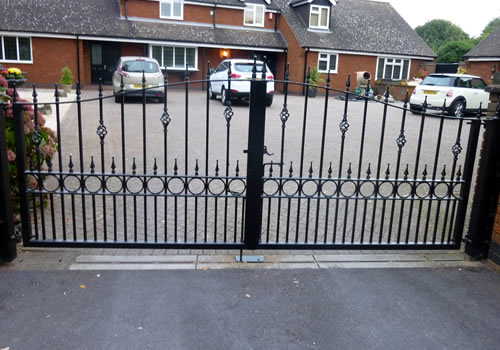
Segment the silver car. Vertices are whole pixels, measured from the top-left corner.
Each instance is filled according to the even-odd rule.
[[[112,83],[113,81],[113,89],[115,96],[115,102],[121,102],[120,87],[122,76],[124,85],[123,90],[126,92],[125,97],[134,96],[142,96],[143,83],[142,80],[144,72],[146,83],[146,96],[156,98],[161,102],[164,100],[163,85],[163,75],[158,62],[156,59],[146,57],[130,56],[125,56],[120,58],[117,65],[117,69],[113,74]]]

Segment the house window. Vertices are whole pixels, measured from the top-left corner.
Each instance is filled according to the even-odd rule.
[[[265,6],[261,5],[251,4],[247,4],[247,7],[245,8],[244,15],[244,25],[249,26],[254,26],[263,27],[264,25],[264,18]]]
[[[401,80],[409,78],[410,64],[410,59],[388,58],[379,58],[378,61],[377,75],[377,79]]]
[[[319,72],[328,73],[329,70],[332,73],[337,73],[338,57],[338,55],[336,54],[323,53],[319,53],[318,60],[318,70]]]
[[[321,6],[311,5],[310,8],[310,15],[309,26],[310,28],[321,29],[328,29],[329,27],[329,18],[330,8],[326,6]]]
[[[177,19],[183,19],[183,0],[160,0],[160,18]]]
[[[0,61],[7,62],[11,62],[32,63],[32,53],[31,38],[27,37],[4,36],[0,36]]]
[[[187,64],[189,69],[193,70],[197,69],[197,48],[188,47],[158,46],[152,45],[150,52],[150,56],[158,61],[160,65],[163,69],[174,70],[184,70]]]

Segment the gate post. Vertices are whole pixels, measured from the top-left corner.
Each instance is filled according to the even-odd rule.
[[[16,248],[16,243],[14,231],[13,214],[10,196],[10,185],[8,169],[7,149],[5,123],[5,109],[0,101],[0,260],[2,261],[9,262],[15,259],[17,255]]]
[[[250,92],[249,124],[248,143],[247,170],[247,180],[246,199],[244,243],[246,249],[256,249],[260,240],[262,225],[262,202],[264,167],[263,163],[264,147],[266,105],[265,106],[266,90],[267,84],[265,80],[265,68],[262,80],[256,80],[256,66],[254,60],[254,68]]]
[[[492,119],[486,121],[486,129],[484,133],[482,146],[478,168],[478,172],[474,197],[472,208],[469,229],[466,239],[466,245],[465,249],[466,253],[475,258],[485,258],[488,254],[490,241],[497,209],[500,189],[500,185],[499,181],[500,177],[500,118],[499,111]]]

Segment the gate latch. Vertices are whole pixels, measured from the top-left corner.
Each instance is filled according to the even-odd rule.
[[[269,156],[275,155],[273,154],[275,153],[270,153],[267,148],[268,147],[264,145],[263,153]],[[243,153],[248,154],[248,150],[246,148],[245,150],[244,148]]]

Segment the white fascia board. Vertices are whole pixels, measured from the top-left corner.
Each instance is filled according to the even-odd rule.
[[[42,33],[24,32],[4,31],[0,31],[0,35],[7,36],[29,37],[39,37],[50,38],[69,39],[77,39],[77,35],[58,34]]]
[[[348,51],[342,50],[335,50],[315,48],[309,48],[310,51],[318,52],[333,53],[344,54],[355,55],[368,56],[394,58],[405,58],[423,60],[429,60],[433,62],[434,58],[422,56],[401,55],[387,54],[367,52]]]
[[[472,57],[467,59],[470,61],[475,61],[479,62],[490,61],[500,61],[500,56],[498,57]]]

